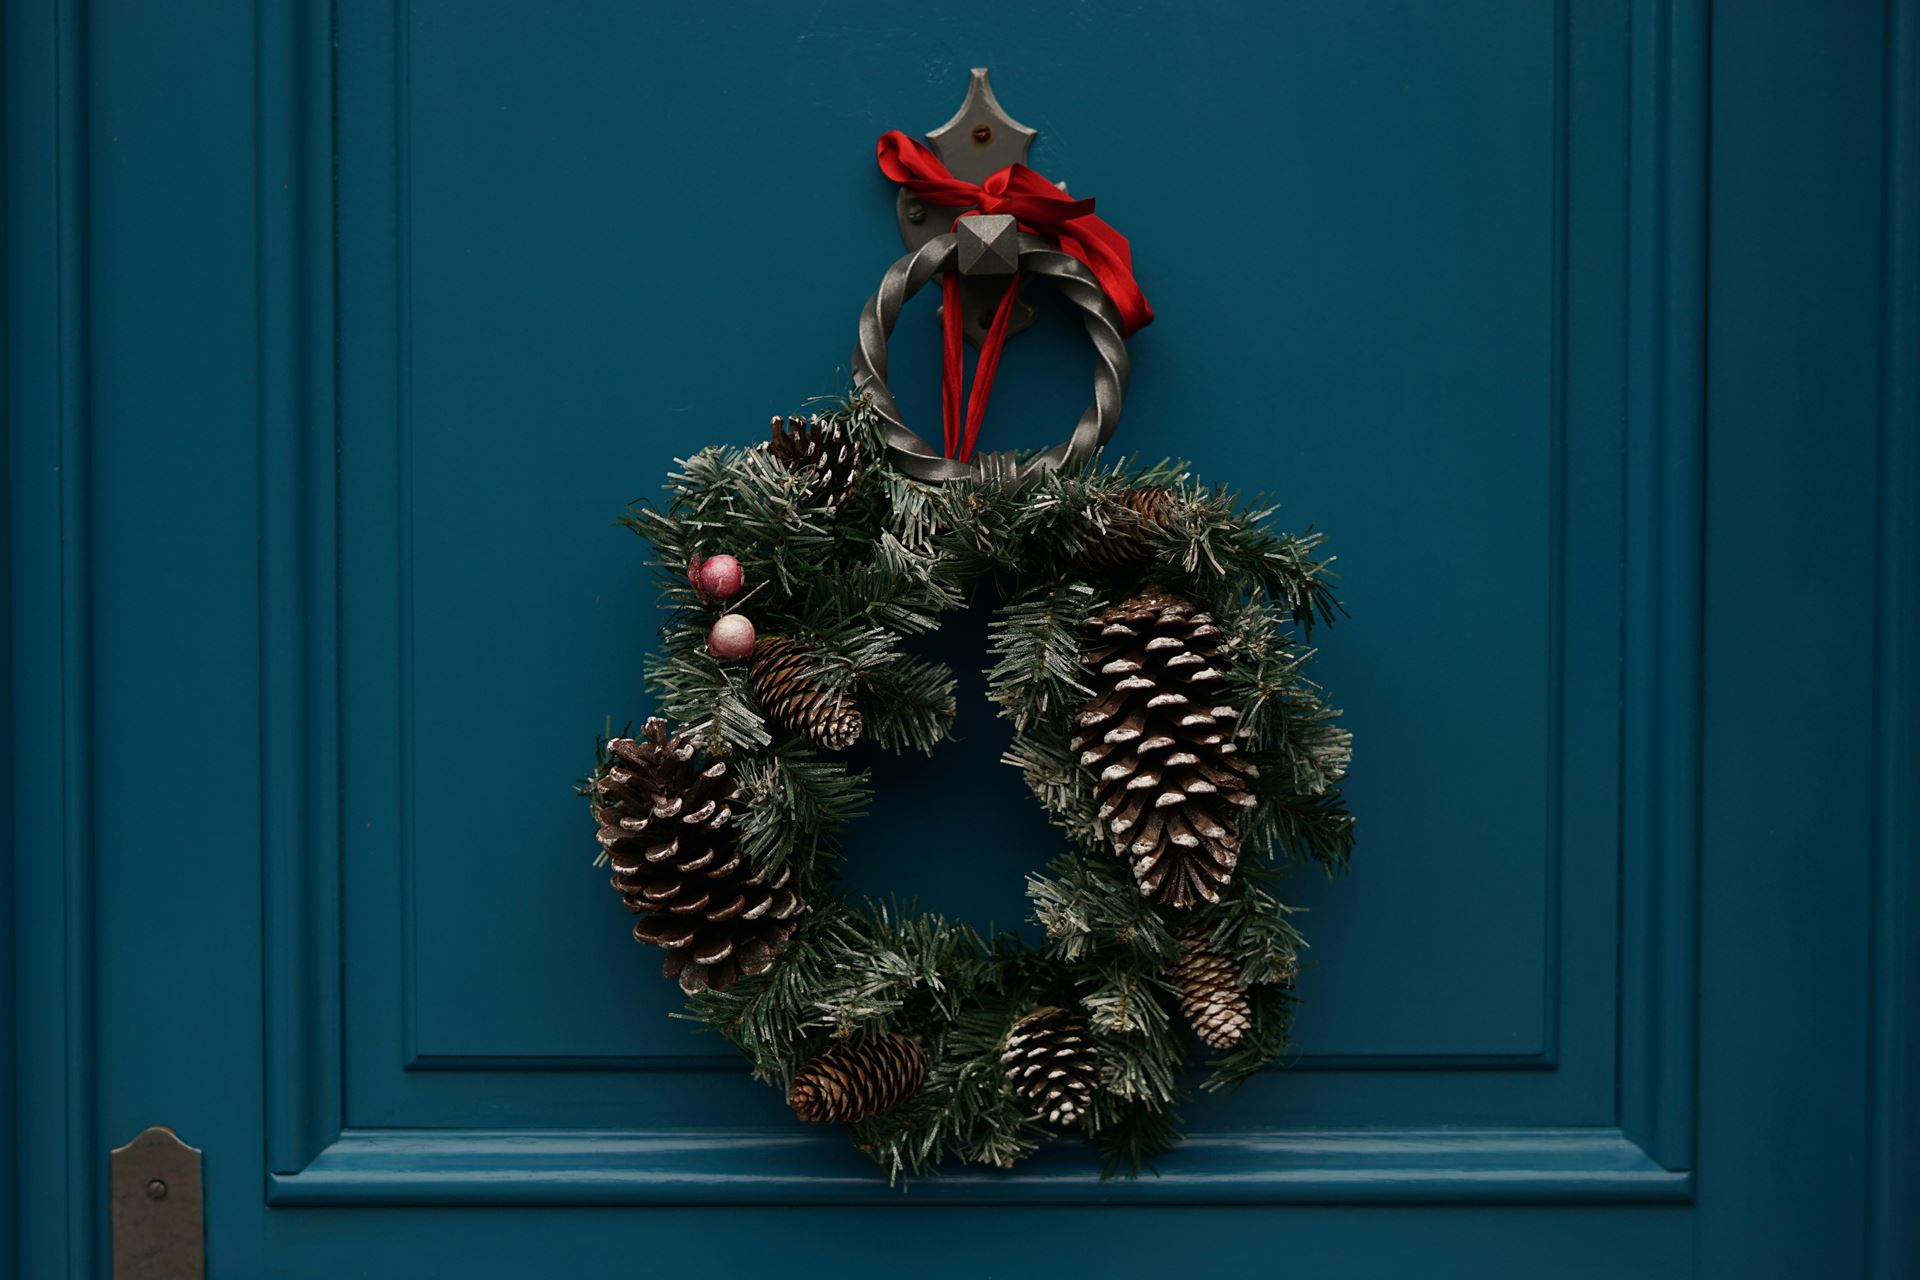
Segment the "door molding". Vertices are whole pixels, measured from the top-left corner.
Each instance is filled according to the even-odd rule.
[[[0,721],[9,769],[0,781],[0,896],[0,1024],[9,1034],[0,1054],[0,1105],[7,1107],[6,1141],[0,1143],[0,1243],[0,1269],[21,1274],[91,1274],[105,1236],[92,1228],[105,1181],[102,1153],[96,1149],[94,859],[92,806],[94,671],[91,637],[94,582],[89,516],[92,436],[89,390],[90,216],[87,5],[81,0],[7,5],[4,11],[4,223],[5,229],[4,462],[0,467],[6,526],[0,586],[8,629],[0,643],[9,677]]]
[[[290,1205],[431,1204],[897,1204],[901,1203],[1042,1204],[1644,1203],[1690,1200],[1691,1174],[1662,1168],[1616,1129],[1307,1131],[1192,1135],[1156,1175],[1103,1181],[1092,1178],[1085,1150],[1050,1147],[1011,1173],[968,1167],[915,1181],[907,1197],[834,1133],[625,1133],[462,1130],[349,1130],[300,1173],[270,1179],[269,1202]]]
[[[1916,609],[1915,587],[1920,581],[1920,3],[1892,0],[1886,7],[1886,70],[1884,96],[1883,299],[1878,474],[1873,826],[1871,949],[1869,959],[1872,1018],[1866,1124],[1869,1180],[1865,1212],[1868,1276],[1887,1280],[1909,1275],[1920,1253],[1912,1208],[1920,1191],[1920,954],[1920,804],[1912,781],[1920,770],[1920,679],[1920,609]]]
[[[1706,211],[1709,39],[1707,5],[1689,0],[1635,0],[1632,10],[1628,237],[1626,563],[1623,778],[1623,918],[1640,920],[1644,947],[1621,945],[1620,1119],[1623,1131],[1665,1167],[1692,1167],[1695,1139],[1699,872],[1704,639],[1706,351]]]

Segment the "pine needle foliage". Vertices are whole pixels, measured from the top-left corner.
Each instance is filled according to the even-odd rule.
[[[647,541],[667,616],[644,672],[660,711],[733,766],[738,782],[737,840],[756,865],[792,868],[808,910],[770,971],[691,997],[686,1015],[723,1035],[744,1054],[757,1077],[784,1088],[802,1064],[849,1038],[889,1033],[912,1036],[927,1054],[926,1084],[907,1104],[853,1125],[853,1138],[894,1178],[923,1174],[950,1160],[1007,1168],[1052,1136],[1012,1090],[999,1060],[1008,1029],[1036,1007],[1076,1008],[1086,1018],[1098,1051],[1101,1087],[1075,1127],[1107,1156],[1108,1171],[1136,1173],[1180,1141],[1179,1105],[1191,1087],[1230,1088],[1286,1054],[1302,938],[1274,889],[1284,867],[1302,861],[1344,870],[1354,842],[1340,787],[1352,741],[1308,671],[1312,631],[1341,615],[1321,534],[1278,531],[1273,503],[1195,482],[1184,463],[1125,460],[1039,475],[1020,488],[919,482],[888,466],[870,406],[855,397],[830,405],[829,417],[860,439],[868,464],[840,509],[809,503],[807,480],[760,447],[711,446],[676,464],[660,501],[633,506],[620,522]],[[716,608],[687,582],[690,561],[725,551],[741,560],[759,633],[796,639],[813,655],[807,676],[860,701],[868,739],[889,751],[933,754],[953,733],[954,672],[910,653],[906,641],[934,629],[982,583],[1000,593],[986,657],[989,695],[1016,733],[1004,761],[1019,770],[1060,833],[1059,853],[1027,882],[1043,948],[900,906],[836,895],[832,883],[837,843],[873,799],[870,776],[776,728],[756,698],[744,664],[715,660],[704,645]],[[1241,818],[1242,864],[1218,904],[1180,913],[1145,898],[1103,836],[1090,782],[1070,744],[1076,715],[1094,693],[1084,656],[1088,618],[1115,601],[1158,585],[1212,612],[1223,631],[1240,748],[1259,768],[1254,807]],[[1196,922],[1237,966],[1254,1014],[1251,1030],[1196,1078],[1171,979],[1180,930]],[[1121,574],[1089,568],[1088,548],[1119,530],[1151,552]],[[1116,495],[1147,488],[1166,491],[1165,515],[1150,527]]]

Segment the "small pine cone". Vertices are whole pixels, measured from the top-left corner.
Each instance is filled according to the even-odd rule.
[[[1019,1019],[1009,1031],[1002,1047],[1001,1063],[1011,1083],[1029,1105],[1036,1117],[1055,1127],[1069,1127],[1089,1109],[1098,1076],[1098,1056],[1086,1019],[1073,1011],[1051,1006],[1038,1009]]]
[[[752,655],[751,678],[757,698],[774,719],[822,749],[844,751],[861,737],[863,725],[862,714],[850,694],[827,691],[808,675],[813,655],[793,641],[775,636],[760,638]]]
[[[1152,554],[1152,534],[1165,524],[1174,502],[1175,491],[1164,487],[1148,486],[1124,489],[1107,496],[1106,501],[1112,508],[1106,534],[1086,546],[1081,553],[1082,562],[1094,568],[1113,569],[1135,565]]]
[[[1180,1009],[1200,1040],[1213,1049],[1228,1049],[1239,1043],[1251,1024],[1251,1004],[1239,984],[1234,964],[1211,946],[1202,930],[1191,929],[1180,937],[1180,955],[1174,974],[1179,990]]]
[[[848,422],[811,415],[806,418],[773,416],[770,438],[766,445],[769,452],[797,473],[809,476],[807,503],[836,510],[845,503],[865,470],[860,446]]]
[[[890,1034],[858,1043],[837,1047],[806,1063],[795,1075],[789,1089],[789,1104],[800,1120],[809,1123],[853,1123],[889,1112],[919,1093],[926,1074],[925,1054],[917,1042],[903,1035]]]
[[[1082,767],[1092,774],[1098,814],[1117,854],[1127,859],[1141,893],[1178,910],[1218,901],[1237,864],[1239,854],[1238,811],[1257,803],[1250,786],[1258,771],[1239,755],[1233,732],[1239,711],[1224,700],[1224,637],[1209,615],[1177,596],[1157,588],[1100,611],[1087,622],[1092,638],[1085,655],[1096,694],[1079,713],[1073,745]]]
[[[607,744],[610,761],[592,782],[591,794],[599,841],[613,869],[612,883],[630,910],[642,916],[633,929],[635,940],[667,949],[662,971],[689,992],[727,989],[741,976],[765,972],[789,937],[803,906],[786,867],[770,874],[754,868],[737,845],[731,821],[736,785],[724,760],[698,761],[694,742],[685,735],[671,735],[664,719],[648,720],[639,739],[617,738]]]

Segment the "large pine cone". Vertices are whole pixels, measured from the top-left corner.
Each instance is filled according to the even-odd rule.
[[[1083,767],[1093,774],[1099,816],[1118,854],[1128,859],[1140,892],[1177,909],[1218,902],[1240,856],[1236,812],[1257,802],[1249,789],[1258,771],[1238,754],[1233,732],[1238,713],[1221,695],[1223,637],[1209,615],[1169,592],[1155,589],[1098,612],[1087,623],[1093,638],[1085,655],[1098,693],[1081,711],[1073,744]]]
[[[1212,947],[1202,930],[1187,930],[1180,938],[1180,958],[1174,968],[1181,1011],[1202,1043],[1216,1049],[1228,1049],[1239,1043],[1251,1025],[1251,1006],[1245,991],[1239,986],[1235,964]]]
[[[859,445],[848,422],[811,415],[806,418],[773,416],[767,450],[794,471],[809,477],[806,499],[812,505],[837,509],[846,502],[863,472],[863,459]]]
[[[1132,566],[1147,558],[1153,550],[1153,533],[1164,525],[1174,502],[1174,491],[1165,487],[1149,486],[1124,489],[1110,495],[1105,500],[1118,510],[1111,513],[1107,533],[1084,548],[1080,556],[1084,563],[1095,568],[1112,569]]]
[[[691,738],[670,734],[664,719],[648,719],[640,739],[620,738],[607,743],[611,762],[592,783],[593,813],[600,826],[598,838],[612,865],[612,883],[632,911],[643,914],[633,930],[636,940],[667,948],[663,971],[689,992],[727,989],[740,975],[763,973],[792,932],[802,906],[785,867],[770,875],[753,868],[736,844],[731,819],[736,785],[724,759],[700,764]]]
[[[809,1123],[851,1123],[887,1113],[917,1094],[925,1080],[926,1055],[916,1041],[902,1035],[888,1035],[837,1047],[806,1063],[792,1078],[788,1102],[800,1120]]]
[[[1050,1006],[1035,1010],[1018,1020],[1008,1032],[1001,1054],[1002,1066],[1012,1084],[1039,1119],[1059,1128],[1074,1124],[1090,1107],[1098,1076],[1098,1056],[1086,1019],[1074,1011]]]
[[[799,644],[781,637],[760,638],[753,653],[750,671],[754,692],[767,712],[783,726],[825,750],[844,750],[858,741],[863,729],[862,714],[850,694],[827,691],[808,675],[814,656]]]

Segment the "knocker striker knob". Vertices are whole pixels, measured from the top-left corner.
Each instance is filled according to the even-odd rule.
[[[1012,275],[1018,268],[1020,256],[1019,231],[1016,219],[1006,214],[973,214],[961,218],[955,227],[957,269],[964,276],[991,277]]]

